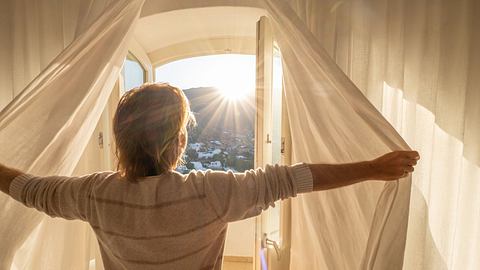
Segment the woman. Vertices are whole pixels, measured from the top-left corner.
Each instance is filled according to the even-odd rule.
[[[61,176],[39,177],[25,174],[20,171],[0,165],[0,189],[28,207],[33,207],[53,217],[84,220],[91,225],[98,239],[105,269],[220,269],[228,222],[244,219],[257,215],[278,200],[296,196],[295,194],[336,188],[372,179],[389,181],[404,177],[413,171],[419,157],[416,151],[398,151],[389,153],[374,160],[347,164],[309,164],[301,163],[290,166],[275,165],[239,173],[216,171],[193,171],[186,175],[173,171],[179,163],[187,142],[187,127],[193,120],[186,97],[181,90],[166,84],[145,84],[128,92],[121,98],[114,119],[114,131],[119,166],[117,172],[102,172],[80,177],[65,177]]]

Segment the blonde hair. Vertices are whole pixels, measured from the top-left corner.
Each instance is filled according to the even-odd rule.
[[[157,175],[173,170],[182,162],[181,157],[185,149],[187,138],[187,126],[196,122],[190,110],[189,103],[182,90],[165,83],[163,84],[145,84],[129,91],[121,97],[113,121],[113,127],[116,145],[116,152],[118,160],[118,170],[130,181],[134,181],[138,178],[148,176]]]

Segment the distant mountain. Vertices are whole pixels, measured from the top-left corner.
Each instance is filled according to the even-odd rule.
[[[201,132],[215,132],[228,131],[238,134],[253,133],[254,127],[254,118],[255,112],[254,101],[254,97],[248,97],[244,99],[236,101],[230,101],[224,97],[218,89],[211,87],[202,87],[200,88],[195,88],[185,89],[184,92],[190,102],[191,109],[195,116],[197,121],[197,130],[201,130]]]

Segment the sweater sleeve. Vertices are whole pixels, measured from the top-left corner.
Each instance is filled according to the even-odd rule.
[[[34,208],[52,217],[61,217],[67,219],[76,219],[87,220],[88,213],[90,206],[90,196],[95,180],[106,177],[106,173],[96,173],[79,177],[52,176],[46,177],[39,177],[27,174],[20,175],[13,180],[10,186],[9,191],[11,197],[28,207]]]
[[[313,189],[313,181],[311,172],[308,165],[302,163],[291,166],[272,165],[268,165],[263,169],[249,170],[243,173],[238,173],[214,171],[208,171],[203,174],[203,190],[211,206],[219,217],[226,222],[236,221],[258,215],[270,206],[274,206],[274,202],[278,200],[296,196],[298,193],[311,192]]]

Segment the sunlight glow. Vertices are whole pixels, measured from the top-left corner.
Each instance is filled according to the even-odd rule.
[[[224,98],[228,100],[229,101],[241,101],[245,99],[250,93],[251,92],[249,88],[229,85],[215,85],[217,86],[213,86],[218,89]]]
[[[167,82],[184,90],[188,90],[196,88],[200,91],[204,88],[212,88],[216,89],[218,94],[210,94],[210,96],[204,96],[200,95],[192,97],[191,103],[199,102],[205,104],[201,109],[203,114],[209,115],[208,120],[202,133],[214,128],[219,121],[224,123],[224,126],[233,126],[235,130],[240,130],[245,128],[238,122],[230,122],[240,115],[246,116],[251,114],[255,109],[254,101],[255,93],[255,55],[224,54],[222,55],[214,55],[194,57],[176,61],[160,66],[155,69],[155,82]]]
[[[168,82],[175,86],[185,89],[200,87],[213,87],[221,91],[223,97],[228,101],[241,101],[254,94],[255,88],[255,55],[225,54],[223,55],[216,55],[202,56],[179,60],[156,68],[156,82]]]

